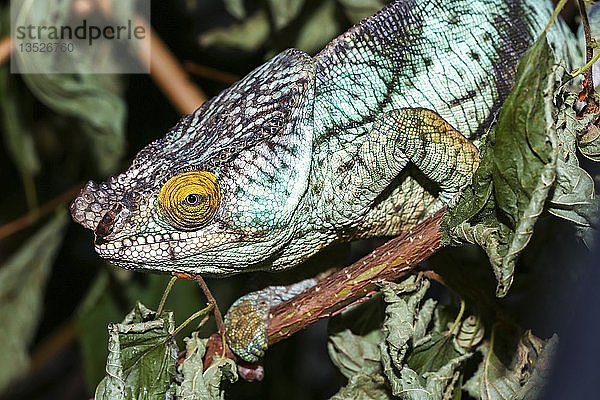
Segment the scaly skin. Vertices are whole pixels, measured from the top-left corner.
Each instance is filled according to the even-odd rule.
[[[128,170],[100,185],[90,181],[70,207],[74,220],[95,232],[96,252],[120,267],[174,273],[225,275],[252,270],[274,270],[293,267],[334,241],[400,233],[439,208],[442,201],[449,201],[468,183],[477,163],[476,143],[490,126],[511,85],[517,61],[548,21],[551,5],[539,0],[407,0],[395,2],[339,37],[313,58],[296,49],[284,51],[180,121],[166,136],[141,150]],[[571,39],[563,28],[555,25],[548,36],[561,59]]]

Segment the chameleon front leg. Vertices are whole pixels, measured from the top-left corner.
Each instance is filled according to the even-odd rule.
[[[368,138],[360,150],[362,159],[370,158],[376,161],[364,167],[370,175],[379,176],[383,170],[388,179],[395,177],[406,165],[409,160],[427,177],[439,186],[439,199],[451,206],[457,199],[459,194],[471,181],[473,175],[479,164],[479,156],[477,148],[439,115],[433,111],[422,108],[404,108],[387,112],[375,121]]]

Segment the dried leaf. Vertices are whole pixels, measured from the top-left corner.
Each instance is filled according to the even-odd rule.
[[[384,316],[384,304],[380,295],[376,296],[367,302],[363,302],[352,307],[330,320],[328,350],[331,359],[345,377],[350,378],[358,373],[371,374],[381,371],[380,365],[379,344],[383,339],[381,328]]]
[[[567,126],[564,131],[572,130],[577,138],[577,145],[582,154],[593,161],[600,162],[600,128],[598,128],[594,122],[598,119],[598,114],[587,114],[581,119],[573,118],[572,115],[575,112],[571,109],[563,109],[562,112],[568,115],[566,119]]]
[[[219,357],[218,356],[213,359],[213,363],[204,371],[203,376],[209,393],[213,398],[222,400],[226,397],[223,388],[223,383],[227,381],[232,383],[238,380],[237,367],[232,359]]]
[[[501,399],[512,400],[533,399],[541,392],[543,381],[543,377],[548,371],[551,357],[557,341],[556,336],[545,342],[536,337],[528,331],[521,335],[519,329],[513,326],[496,324],[493,329],[490,340],[485,342],[480,348],[484,358],[474,376],[464,385],[464,389],[473,397],[484,400],[496,400]]]
[[[354,334],[348,329],[329,336],[328,349],[330,357],[332,361],[345,377],[350,378],[359,373],[369,375],[380,371],[380,356],[378,344],[381,340],[381,332],[376,330],[374,335],[364,337]]]
[[[195,331],[190,338],[183,339],[186,343],[186,358],[179,368],[183,376],[183,380],[177,391],[177,398],[184,400],[222,400],[226,397],[222,386],[225,381],[234,382],[238,380],[237,368],[235,364],[232,360],[227,358],[215,357],[211,365],[203,372],[203,357],[206,350],[206,345],[207,339],[200,339]]]
[[[178,367],[183,376],[183,380],[177,391],[177,397],[183,400],[197,400],[210,398],[202,375],[203,369],[203,358],[206,351],[206,345],[209,339],[202,339],[198,337],[197,332],[194,332],[190,338],[185,338],[184,341],[186,344],[186,354],[184,362]]]
[[[548,210],[550,213],[574,223],[577,229],[579,236],[583,238],[586,243],[591,244],[594,231],[598,229],[598,221],[600,214],[600,203],[595,196],[594,181],[586,171],[580,168],[576,153],[576,147],[580,149],[583,154],[594,160],[592,148],[587,146],[586,140],[592,140],[589,135],[589,131],[595,132],[598,128],[592,123],[599,118],[597,114],[588,114],[579,120],[576,116],[575,111],[568,105],[572,104],[574,96],[570,95],[560,106],[556,117],[555,128],[559,144],[559,148],[556,166],[556,182]],[[587,130],[587,134],[581,135]]]
[[[385,379],[383,376],[376,374],[371,375],[363,374],[358,374],[349,379],[348,384],[332,397],[331,400],[389,400],[393,399],[386,384]]]
[[[485,332],[485,328],[480,318],[476,316],[472,315],[462,321],[459,331],[455,338],[456,344],[460,347],[466,350],[470,349],[478,345],[482,340],[484,336]]]
[[[386,312],[387,317],[383,329],[385,340],[380,344],[381,358],[384,373],[391,387],[392,394],[403,399],[422,399],[433,400],[451,398],[456,391],[456,384],[461,378],[460,365],[473,354],[454,345],[453,335],[449,332],[442,333],[434,331],[426,334],[421,327],[428,326],[432,316],[437,314],[433,312],[434,302],[425,302],[422,309],[420,303],[428,287],[428,281],[416,281],[412,278],[400,285],[386,284],[382,288],[387,305]],[[434,326],[441,326],[438,321]]]

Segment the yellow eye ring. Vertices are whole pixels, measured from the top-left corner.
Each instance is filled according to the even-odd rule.
[[[176,228],[183,230],[194,230],[209,221],[215,214],[218,209],[221,198],[219,186],[213,173],[206,171],[189,171],[171,177],[160,189],[158,200],[159,208],[170,224]]]

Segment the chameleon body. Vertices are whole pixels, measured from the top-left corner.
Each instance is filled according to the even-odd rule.
[[[277,270],[295,266],[332,242],[400,233],[438,209],[445,202],[452,202],[477,168],[477,142],[487,132],[510,89],[518,60],[549,21],[551,4],[541,0],[399,0],[337,37],[314,57],[295,49],[284,51],[186,117],[163,138],[143,148],[127,171],[102,183],[89,182],[70,207],[74,220],[95,232],[95,247],[100,256],[121,267],[173,273],[205,274],[222,276],[252,270]],[[559,58],[566,59],[571,36],[559,22],[550,29],[547,39]]]

